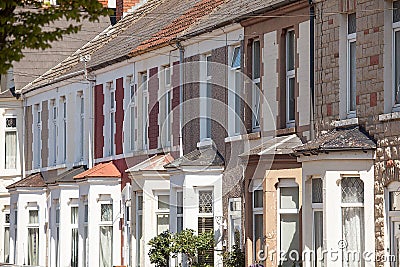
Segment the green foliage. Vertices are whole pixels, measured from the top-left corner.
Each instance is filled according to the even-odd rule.
[[[51,47],[51,42],[61,40],[64,35],[78,32],[81,28],[82,19],[87,19],[90,21],[94,21],[98,20],[100,16],[105,16],[110,14],[107,8],[103,8],[102,4],[97,0],[57,0],[57,6],[52,6],[44,3],[40,0],[7,0],[5,1],[0,1],[0,73],[6,73],[8,69],[12,66],[12,62],[21,60],[23,56],[22,50],[26,48],[43,50]],[[51,28],[51,23],[61,19],[64,19],[68,21],[63,27]]]
[[[158,267],[168,267],[169,265],[169,258],[171,251],[172,240],[172,236],[170,232],[169,231],[165,231],[153,238],[148,243],[151,247],[148,254],[150,257],[150,262],[154,264]]]
[[[229,267],[244,267],[245,265],[245,253],[241,250],[240,243],[240,232],[236,230],[235,233],[235,238],[236,244],[232,246],[232,250],[231,251],[227,251],[223,254],[223,258],[224,266]]]
[[[189,266],[204,267],[208,267],[208,265],[198,262],[198,258],[207,258],[209,250],[213,251],[214,243],[213,231],[204,232],[196,236],[194,230],[190,229],[186,229],[173,235],[168,232],[165,232],[152,239],[149,243],[151,247],[149,254],[151,262],[155,264],[159,267],[166,266],[165,264],[170,255],[176,256],[178,254],[183,254],[187,257]]]

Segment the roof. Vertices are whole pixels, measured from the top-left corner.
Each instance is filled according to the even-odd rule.
[[[83,172],[88,169],[84,166],[78,166],[80,167],[75,167],[62,173],[55,177],[50,178],[45,182],[48,184],[68,183],[72,183],[76,182],[73,177]]]
[[[126,172],[130,172],[149,171],[161,171],[166,170],[163,165],[166,165],[174,161],[174,158],[169,153],[165,155],[155,155],[136,165],[126,170]]]
[[[12,184],[7,187],[7,189],[11,189],[21,187],[40,188],[46,187],[46,184],[43,177],[41,173],[34,173],[36,174],[32,174],[23,179]]]
[[[353,127],[339,128],[334,129],[322,134],[315,139],[310,141],[304,145],[294,148],[295,154],[308,153],[314,153],[334,151],[359,150],[372,150],[376,148],[376,144],[374,140],[358,126],[351,126]]]
[[[85,171],[74,176],[73,175],[73,179],[95,178],[105,177],[114,178],[121,178],[121,173],[113,163],[111,160],[110,162],[106,163],[100,163],[96,165],[92,168]]]
[[[274,137],[242,154],[239,156],[249,156],[256,155],[260,156],[267,155],[288,155],[292,153],[294,148],[299,146],[303,144],[299,137],[295,134],[288,135],[275,137]]]
[[[224,166],[224,159],[222,156],[213,145],[207,145],[209,146],[204,146],[197,149],[183,156],[164,166],[166,168],[177,168],[187,166],[204,166],[209,167],[213,166],[214,167],[218,166],[220,167]]]

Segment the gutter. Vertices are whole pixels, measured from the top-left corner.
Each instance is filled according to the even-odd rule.
[[[310,28],[310,42],[309,40],[310,46],[310,140],[313,140],[315,137],[315,121],[314,117],[315,109],[314,111],[315,103],[315,94],[314,96],[315,91],[314,82],[315,84],[314,73],[315,69],[314,65],[315,47],[315,31],[314,26],[315,12],[315,8],[313,0],[309,0],[309,4]]]

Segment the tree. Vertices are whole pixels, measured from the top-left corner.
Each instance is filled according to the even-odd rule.
[[[235,232],[235,243],[232,247],[232,249],[233,250],[224,252],[223,256],[224,266],[229,267],[244,267],[245,265],[245,255],[240,246],[240,233],[237,229]]]
[[[53,5],[45,4],[47,1],[39,0],[6,0],[0,2],[0,74],[4,74],[12,66],[12,62],[21,60],[23,56],[22,50],[26,48],[43,50],[51,47],[51,42],[59,40],[65,35],[78,32],[81,28],[82,24],[82,20],[87,19],[90,21],[97,21],[101,16],[105,16],[109,14],[109,10],[96,0],[57,0],[57,5]],[[54,28],[48,27],[54,22],[61,19],[68,21],[64,27]]]
[[[154,264],[158,267],[168,267],[169,265],[169,259],[171,251],[172,240],[172,236],[170,232],[169,231],[165,231],[153,238],[148,243],[151,247],[148,254],[150,257],[150,262]]]

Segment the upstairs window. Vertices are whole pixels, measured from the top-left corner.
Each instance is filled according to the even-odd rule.
[[[348,14],[347,21],[348,26],[347,29],[347,114],[351,117],[356,115],[356,13]]]
[[[200,108],[200,141],[211,138],[211,124],[212,94],[212,58],[211,54],[207,54],[209,55],[204,55],[203,61],[201,65],[201,80],[202,82],[200,86],[200,103],[201,101]]]
[[[142,132],[142,141],[143,147],[142,147],[145,151],[148,147],[148,79],[147,72],[144,72],[140,73],[140,85],[142,92],[142,127],[143,125]]]
[[[108,156],[110,156],[114,155],[115,151],[114,152],[115,140],[115,136],[114,138],[115,130],[115,114],[116,110],[115,105],[115,90],[113,84],[113,82],[109,82],[108,81],[107,86],[109,97],[109,101],[108,105],[109,109],[108,108],[109,114],[109,136],[108,140],[109,140],[108,144],[109,148],[108,152]]]
[[[293,29],[286,31],[286,127],[292,127],[294,126],[296,110],[295,97],[295,33]]]
[[[58,132],[58,112],[57,108],[56,101],[54,98],[51,102],[51,119],[52,117],[51,125],[52,139],[52,143],[51,156],[53,165],[56,165],[57,161],[57,156],[58,142],[57,138]]]
[[[255,131],[259,129],[260,125],[260,112],[261,114],[260,107],[260,86],[261,58],[261,54],[260,41],[255,39],[252,43],[252,82],[253,80],[252,87],[252,102],[251,100],[252,106],[252,130]]]
[[[128,109],[129,119],[130,117],[129,124],[129,138],[130,150],[133,151],[135,150],[135,140],[136,114],[136,103],[135,86],[134,82],[133,75],[129,75],[131,76],[127,76],[126,83],[128,87],[129,100]]]
[[[41,105],[37,103],[34,107],[34,149],[33,162],[34,168],[40,168],[41,166],[41,131],[42,127],[41,110]]]
[[[394,64],[393,68],[394,78],[393,76],[394,84],[393,86],[394,90],[394,103],[396,106],[400,106],[400,1],[397,1],[393,2],[393,64]]]
[[[229,120],[228,129],[231,136],[235,135],[240,134],[241,118],[241,98],[243,82],[242,78],[241,65],[241,46],[236,46],[232,48],[230,68],[229,77],[229,89],[228,93],[229,115]]]
[[[160,132],[162,133],[163,139],[163,146],[166,147],[170,147],[171,145],[171,118],[172,114],[171,103],[171,66],[167,65],[163,67],[163,82],[164,86],[163,91],[164,93],[162,99],[163,99],[163,103],[162,104],[165,111],[164,114],[163,123],[161,123],[160,128],[161,126]]]
[[[84,139],[84,135],[85,115],[85,101],[84,97],[83,92],[80,92],[78,95],[79,107],[80,112],[79,117],[79,160],[83,160],[84,158],[84,143],[85,145]]]
[[[16,161],[17,159],[17,135],[16,120],[18,120],[14,117],[6,117],[5,138],[5,169],[16,169],[17,167]]]

